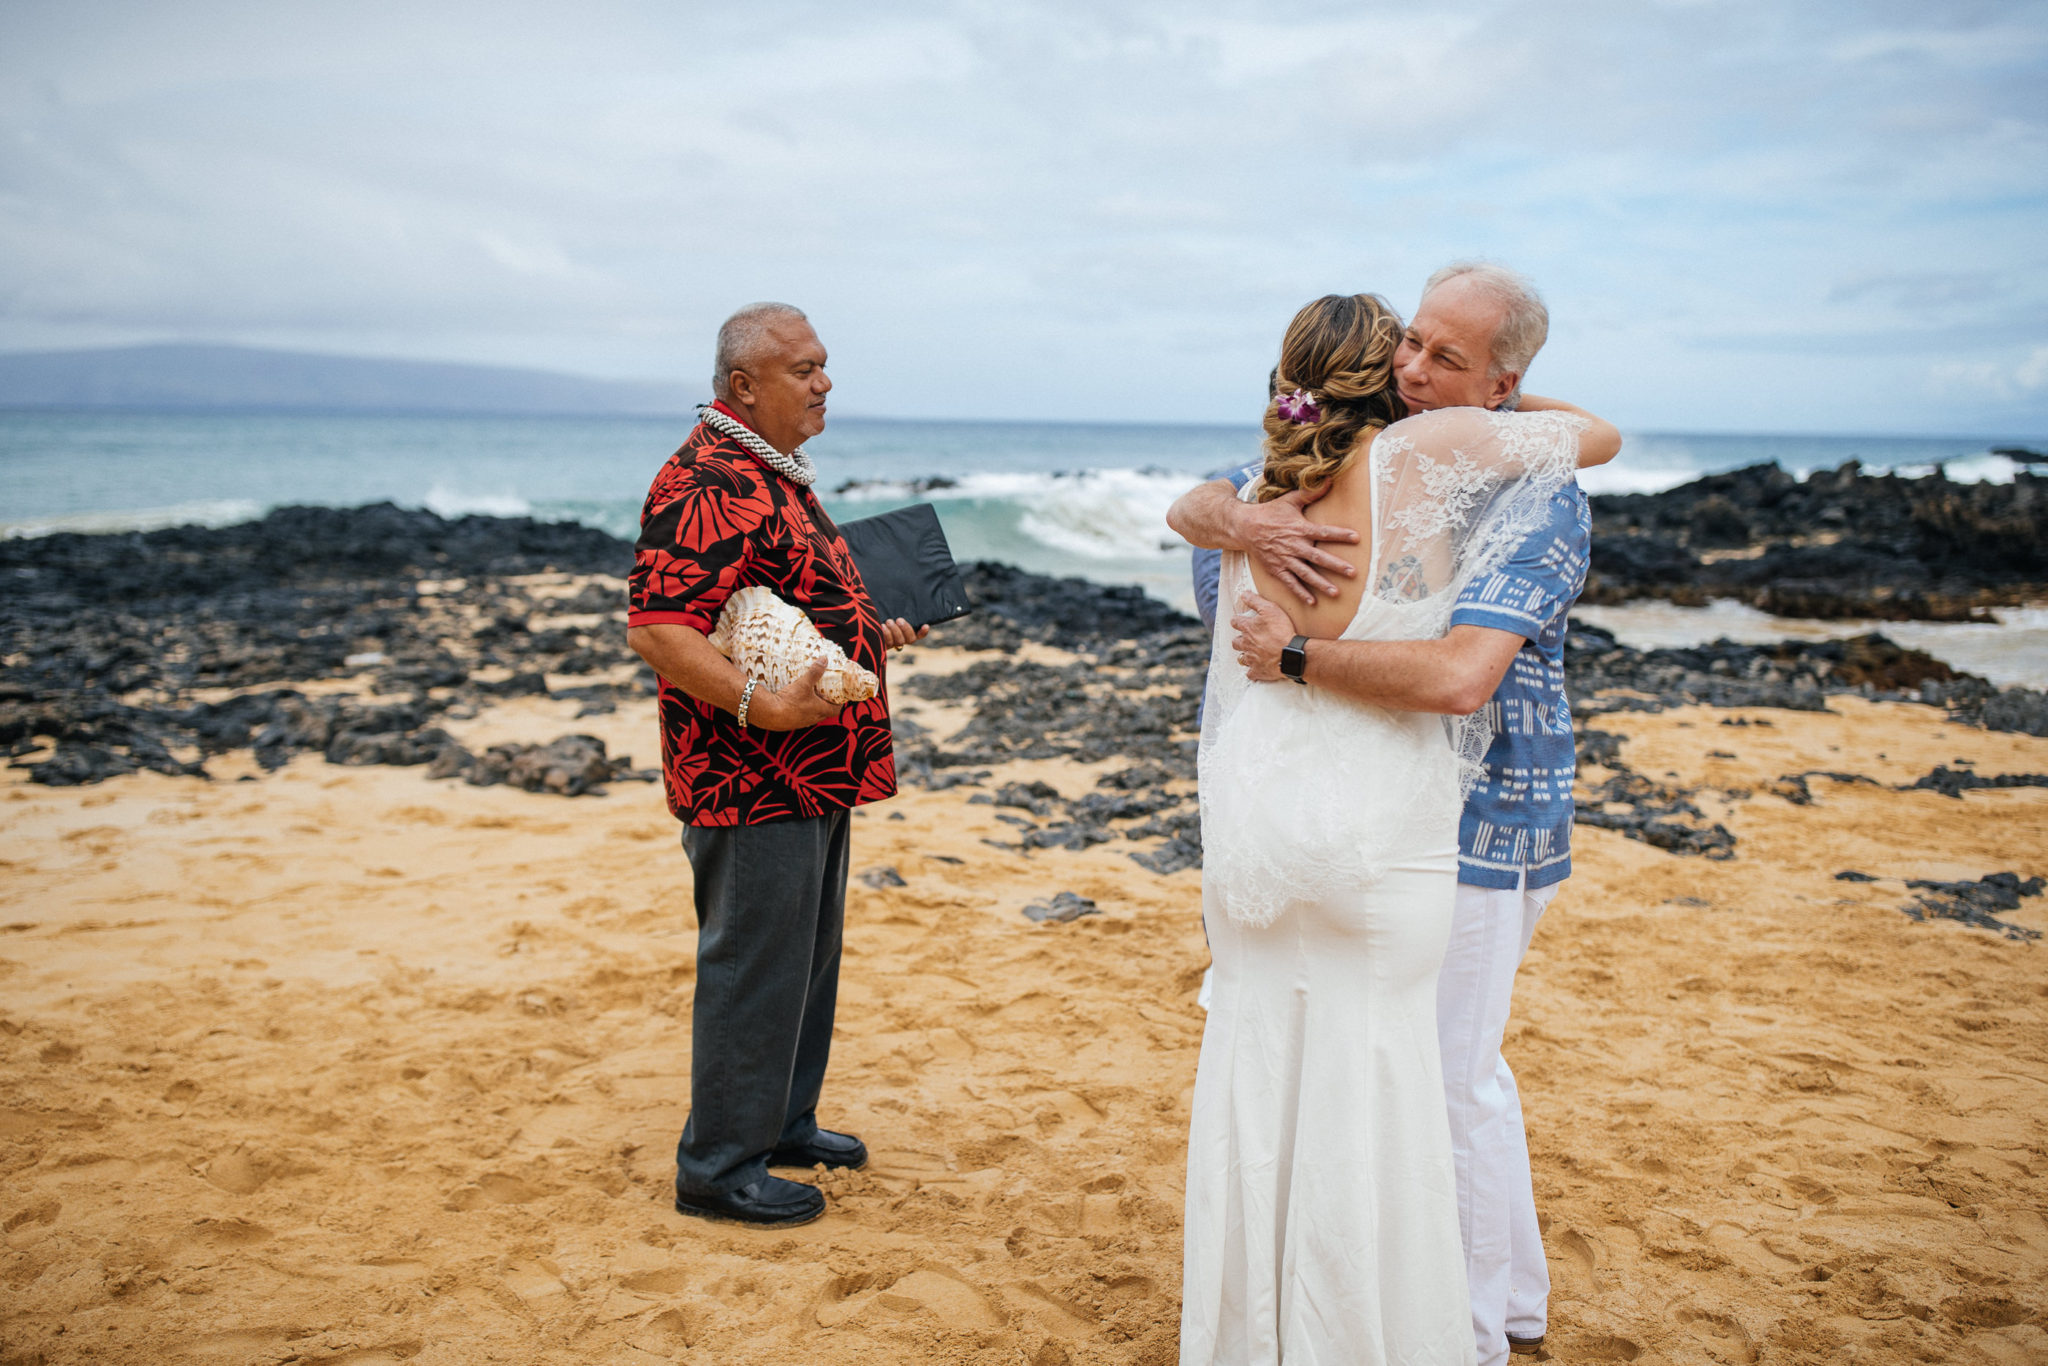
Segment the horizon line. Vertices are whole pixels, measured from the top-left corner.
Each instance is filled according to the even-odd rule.
[[[381,418],[578,421],[603,420],[638,421],[693,420],[694,407],[688,411],[605,409],[530,410],[486,408],[351,407],[285,404],[41,404],[21,405],[0,403],[0,417],[34,416],[229,417]],[[1979,443],[2048,443],[2048,433],[1899,430],[1885,432],[1812,429],[1758,430],[1622,426],[1623,435],[1641,438],[1704,437],[1763,440],[1776,438],[1854,441],[1961,441]],[[845,413],[833,420],[844,422],[919,425],[1168,429],[1254,432],[1260,429],[1256,422],[986,416],[980,417],[919,416],[881,413]]]

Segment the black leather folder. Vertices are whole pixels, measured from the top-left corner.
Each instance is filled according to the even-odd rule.
[[[918,627],[958,618],[970,612],[962,573],[956,565],[933,505],[921,502],[879,515],[839,524],[878,615],[883,620],[901,618]]]

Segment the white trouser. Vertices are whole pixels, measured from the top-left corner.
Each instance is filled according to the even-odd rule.
[[[1451,938],[1438,983],[1438,1026],[1474,1329],[1480,1366],[1497,1366],[1508,1359],[1506,1334],[1533,1338],[1545,1332],[1549,1279],[1537,1218],[1522,1113],[1514,1077],[1501,1052],[1515,975],[1541,913],[1560,887],[1496,889],[1458,884]]]

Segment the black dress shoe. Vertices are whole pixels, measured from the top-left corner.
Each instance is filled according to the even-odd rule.
[[[774,1149],[769,1159],[770,1166],[810,1167],[821,1164],[829,1168],[858,1169],[864,1167],[869,1159],[864,1143],[855,1136],[820,1129],[809,1143]]]
[[[769,1175],[722,1195],[699,1195],[677,1192],[675,1206],[679,1213],[712,1220],[737,1222],[761,1226],[793,1226],[811,1222],[824,1214],[826,1203],[823,1194],[813,1187]]]

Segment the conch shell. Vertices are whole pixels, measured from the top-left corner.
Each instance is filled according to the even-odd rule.
[[[756,586],[738,589],[729,597],[708,640],[751,678],[778,692],[796,679],[821,655],[826,661],[826,670],[817,685],[819,693],[834,705],[874,698],[880,685],[875,674],[853,663],[837,645],[825,639],[802,610],[778,598],[769,588]]]

